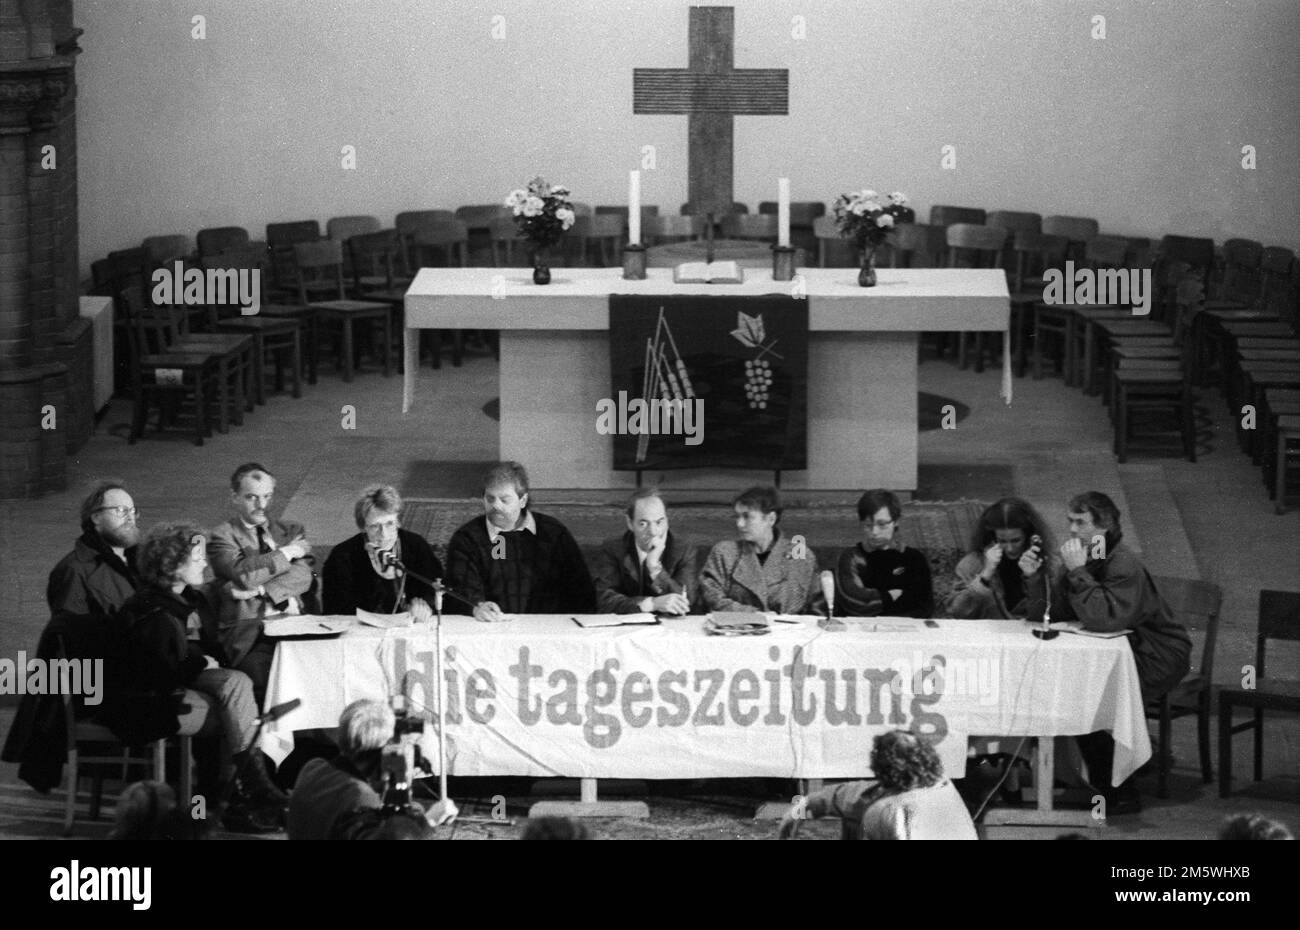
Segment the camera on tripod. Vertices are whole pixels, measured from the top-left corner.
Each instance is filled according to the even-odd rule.
[[[392,698],[392,707],[396,719],[393,736],[382,750],[380,771],[383,779],[382,801],[385,811],[406,810],[412,802],[411,791],[414,780],[432,775],[433,769],[422,753],[420,745],[426,734],[427,721],[419,716],[410,714],[405,695],[397,695]]]

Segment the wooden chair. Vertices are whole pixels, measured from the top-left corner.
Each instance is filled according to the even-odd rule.
[[[1040,214],[1031,212],[995,210],[989,212],[984,225],[1006,229],[1007,236],[1002,266],[1008,270],[1008,278],[1010,284],[1016,261],[1015,246],[1016,236],[1021,233],[1041,234],[1042,218]]]
[[[930,210],[929,219],[929,225],[946,227],[955,224],[986,225],[988,216],[987,211],[982,208],[976,208],[946,205],[933,205]]]
[[[345,244],[351,237],[381,231],[382,225],[377,217],[370,215],[350,215],[328,219],[326,226],[326,234],[328,238],[333,239]]]
[[[422,210],[418,211],[406,211],[396,214],[395,225],[401,239],[406,255],[406,266],[413,272],[420,267],[413,249],[413,238],[416,231],[423,227],[447,223],[456,221],[455,212],[448,210]]]
[[[1219,693],[1219,794],[1221,798],[1229,798],[1232,776],[1232,736],[1244,730],[1254,730],[1254,781],[1262,780],[1263,756],[1263,719],[1265,710],[1300,711],[1300,679],[1267,678],[1265,668],[1266,646],[1269,639],[1300,641],[1300,592],[1260,590],[1259,615],[1256,641],[1255,676],[1254,688],[1221,689]],[[1231,723],[1235,707],[1251,708],[1254,712],[1252,720],[1235,726]]]
[[[840,235],[835,217],[831,216],[820,216],[813,221],[813,231],[817,245],[818,267],[851,267],[857,263],[852,248]]]
[[[890,250],[890,267],[937,267],[941,257],[946,249],[946,232],[943,227],[925,224],[911,224],[896,225]]]
[[[1066,362],[1071,368],[1071,379],[1090,394],[1102,391],[1100,375],[1104,369],[1105,356],[1098,345],[1106,339],[1121,336],[1166,336],[1173,340],[1173,329],[1150,316],[1134,316],[1132,299],[1133,295],[1129,293],[1130,303],[1071,305],[1066,308]],[[1087,241],[1084,255],[1086,266],[1097,272],[1118,270],[1127,277],[1126,258],[1129,246],[1125,238],[1098,235]],[[1146,297],[1154,304],[1154,293]]]
[[[1292,491],[1292,475],[1300,473],[1300,411],[1290,414],[1277,416],[1272,425],[1271,431],[1276,447],[1276,459],[1272,466],[1273,483],[1270,496],[1275,500],[1275,514],[1280,515],[1285,514],[1292,499],[1300,496],[1300,486]],[[1300,407],[1300,403],[1295,403],[1291,408]]]
[[[480,264],[490,251],[490,228],[492,219],[512,217],[512,208],[499,204],[459,206],[454,212],[456,219],[465,225],[466,231],[467,251],[470,257],[466,263]],[[481,256],[477,260],[474,256]]]
[[[1202,371],[1209,371],[1216,361],[1226,368],[1231,358],[1227,345],[1231,340],[1231,324],[1251,322],[1270,323],[1281,323],[1288,304],[1294,301],[1289,284],[1296,257],[1291,250],[1279,247],[1270,247],[1262,250],[1260,262],[1260,281],[1257,299],[1249,306],[1207,305],[1195,319],[1192,334],[1196,347],[1198,365]]]
[[[105,765],[120,767],[120,779],[124,785],[128,783],[128,770],[134,768],[144,769],[154,781],[166,783],[166,739],[159,739],[141,747],[146,755],[132,755],[132,749],[121,742],[108,727],[86,720],[77,720],[72,697],[64,695],[63,702],[67,740],[66,785],[63,836],[71,836],[75,824],[79,779],[86,773],[83,767],[94,766],[89,815],[91,820],[98,820],[102,803]],[[176,736],[180,763],[179,798],[186,807],[193,795],[191,736]]]
[[[589,217],[577,217],[568,234],[577,244],[579,259],[583,264],[588,261],[593,249],[600,267],[608,267],[621,263],[621,251],[625,237],[626,207],[622,215],[616,212],[601,212],[604,208],[597,206],[595,214]]]
[[[1154,581],[1159,594],[1169,606],[1175,618],[1191,632],[1204,635],[1200,661],[1178,685],[1147,704],[1146,717],[1158,719],[1160,752],[1157,762],[1158,780],[1157,797],[1167,798],[1172,721],[1193,714],[1197,717],[1199,758],[1204,783],[1209,784],[1214,778],[1211,757],[1210,723],[1213,715],[1212,697],[1213,671],[1219,619],[1223,595],[1220,587],[1207,582],[1168,577],[1155,577]]]
[[[194,252],[194,245],[188,236],[182,235],[147,236],[142,242],[141,247],[147,252],[149,260],[154,267],[170,265],[177,260],[187,261],[192,260]]]
[[[1181,360],[1119,359],[1114,377],[1115,431],[1114,450],[1120,464],[1126,464],[1135,412],[1171,411],[1177,416],[1183,452],[1191,463],[1196,461],[1196,435],[1189,378]],[[1159,435],[1158,431],[1147,431],[1146,436]]]
[[[405,291],[413,279],[408,272],[405,254],[400,235],[395,228],[366,233],[355,234],[347,238],[346,245],[353,273],[352,286],[354,295],[360,299],[404,300]]]
[[[315,219],[309,220],[266,224],[266,235],[272,281],[271,289],[283,294],[296,293],[297,272],[293,262],[293,246],[299,243],[320,241],[321,235],[319,224]]]
[[[423,220],[412,227],[411,238],[412,251],[415,262],[411,267],[434,266],[440,262],[445,266],[467,267],[470,261],[469,229],[464,222],[454,219],[449,221],[435,221]]]
[[[1035,339],[1035,371],[1039,370],[1039,354],[1041,350],[1036,341],[1033,307],[1042,301],[1045,284],[1043,274],[1051,267],[1062,267],[1069,242],[1063,237],[1025,230],[1016,231],[1012,242],[1012,252],[1014,259],[1010,301],[1013,351],[1017,377],[1024,377],[1027,369],[1027,346],[1031,337]]]
[[[295,246],[295,262],[299,275],[299,302],[317,310],[322,328],[333,323],[340,330],[343,381],[352,382],[354,369],[354,328],[357,323],[377,323],[383,334],[377,345],[382,356],[384,376],[390,377],[392,364],[392,328],[390,308],[385,302],[350,300],[345,295],[341,242],[329,239],[314,243],[300,243]],[[312,299],[321,296],[328,299]]]
[[[655,215],[648,218],[643,228],[644,242],[649,245],[700,240],[704,234],[705,218],[694,215],[669,215],[661,216]]]
[[[790,212],[790,234],[792,247],[802,248],[811,253],[817,242],[814,226],[815,222],[826,215],[826,203],[819,201],[792,201],[789,206]],[[779,203],[775,201],[761,201],[758,206],[758,214],[779,215]]]
[[[1086,242],[1100,234],[1099,222],[1092,218],[1072,216],[1051,215],[1043,218],[1042,231],[1047,234],[1065,237],[1071,243],[1066,258],[1082,261]]]
[[[525,244],[519,235],[518,226],[513,217],[499,217],[490,221],[489,228],[491,243],[493,267],[518,267],[515,257],[516,245],[523,253]]]
[[[945,236],[949,259],[949,267],[978,267],[1001,268],[1003,246],[1007,238],[1007,229],[979,224],[957,222],[947,226]],[[984,370],[984,344],[982,332],[958,333],[958,359],[961,369],[967,366],[967,346],[970,336],[974,339],[975,370],[978,374]]]
[[[247,247],[252,243],[248,233],[243,227],[228,227],[206,228],[198,232],[196,239],[199,258],[215,255],[223,251],[230,249]]]
[[[1224,241],[1222,271],[1211,298],[1206,303],[1206,310],[1243,309],[1253,306],[1259,299],[1263,281],[1262,271],[1263,245],[1258,241],[1236,238]]]
[[[621,229],[615,251],[620,253],[622,243],[628,240],[629,230],[629,208],[625,205],[595,205],[592,219],[610,216],[620,217]],[[640,209],[643,243],[646,229],[650,218],[659,215],[659,206],[642,204]],[[601,222],[606,225],[597,224],[599,228],[605,229],[611,228],[606,220]]]
[[[152,402],[157,401],[159,412],[159,432],[174,418],[178,408],[188,400],[193,403],[195,445],[202,446],[205,438],[211,435],[209,407],[218,392],[217,385],[220,374],[218,354],[212,351],[176,349],[177,329],[170,308],[153,306],[143,300],[139,288],[133,285],[124,292],[123,308],[130,349],[129,362],[133,415],[127,443],[133,445],[143,434]]]
[[[253,390],[257,404],[265,403],[268,373],[273,372],[275,391],[285,390],[284,370],[287,366],[292,379],[292,397],[300,398],[304,368],[303,329],[314,339],[315,332],[310,309],[272,304],[267,300],[268,290],[263,276],[262,304],[257,315],[244,315],[236,311],[223,313],[218,306],[209,306],[209,325],[214,332],[244,335],[252,339],[254,346]],[[224,252],[204,260],[204,267],[265,271],[266,259],[253,250],[243,249]],[[306,313],[291,312],[303,309]]]
[[[762,241],[775,245],[777,240],[778,230],[777,216],[773,214],[730,214],[722,218],[721,226],[723,238]]]

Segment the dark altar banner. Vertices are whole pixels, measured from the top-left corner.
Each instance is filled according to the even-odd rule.
[[[781,295],[754,297],[648,296],[610,295],[611,395],[598,406],[597,430],[614,435],[614,470],[674,469],[707,467],[773,470],[806,470],[808,302]]]

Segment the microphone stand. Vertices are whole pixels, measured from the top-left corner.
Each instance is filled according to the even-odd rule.
[[[1050,565],[1045,559],[1042,566],[1045,592],[1045,608],[1041,626],[1031,629],[1032,635],[1041,640],[1050,640],[1059,636],[1060,631],[1051,629],[1050,624],[1051,595],[1050,574]]]
[[[387,561],[402,573],[432,588],[434,592],[435,628],[435,669],[437,698],[436,711],[438,728],[438,760],[440,800],[445,803],[450,802],[447,781],[448,777],[446,755],[445,683],[442,665],[443,659],[442,632],[442,605],[444,595],[449,595],[468,606],[474,607],[468,600],[445,586],[441,579],[430,579],[407,569],[402,561],[390,555]],[[453,819],[468,823],[503,823],[492,819],[471,817],[460,817],[458,813]]]

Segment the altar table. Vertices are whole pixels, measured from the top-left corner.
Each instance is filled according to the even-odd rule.
[[[630,488],[637,482],[634,473],[613,471],[613,437],[596,432],[597,403],[610,392],[608,297],[613,294],[648,295],[755,296],[782,292],[809,300],[808,469],[782,473],[782,487],[800,489],[888,488],[913,491],[917,485],[917,384],[918,334],[923,331],[1001,331],[1009,335],[1009,295],[1004,271],[997,269],[879,269],[877,287],[859,288],[856,269],[799,269],[793,282],[773,282],[769,270],[747,269],[745,282],[735,285],[676,285],[670,269],[650,268],[644,281],[626,281],[618,268],[555,268],[551,285],[534,286],[529,269],[467,268],[422,268],[406,294],[403,413],[415,403],[420,329],[500,329],[500,458],[526,463],[534,488]],[[755,483],[755,472],[695,469],[645,474],[650,482],[677,488],[734,488]],[[455,373],[444,369],[439,375],[441,390],[453,390]],[[1010,377],[1005,371],[1001,390],[1009,403]],[[990,384],[987,403],[998,403],[998,389]]]

